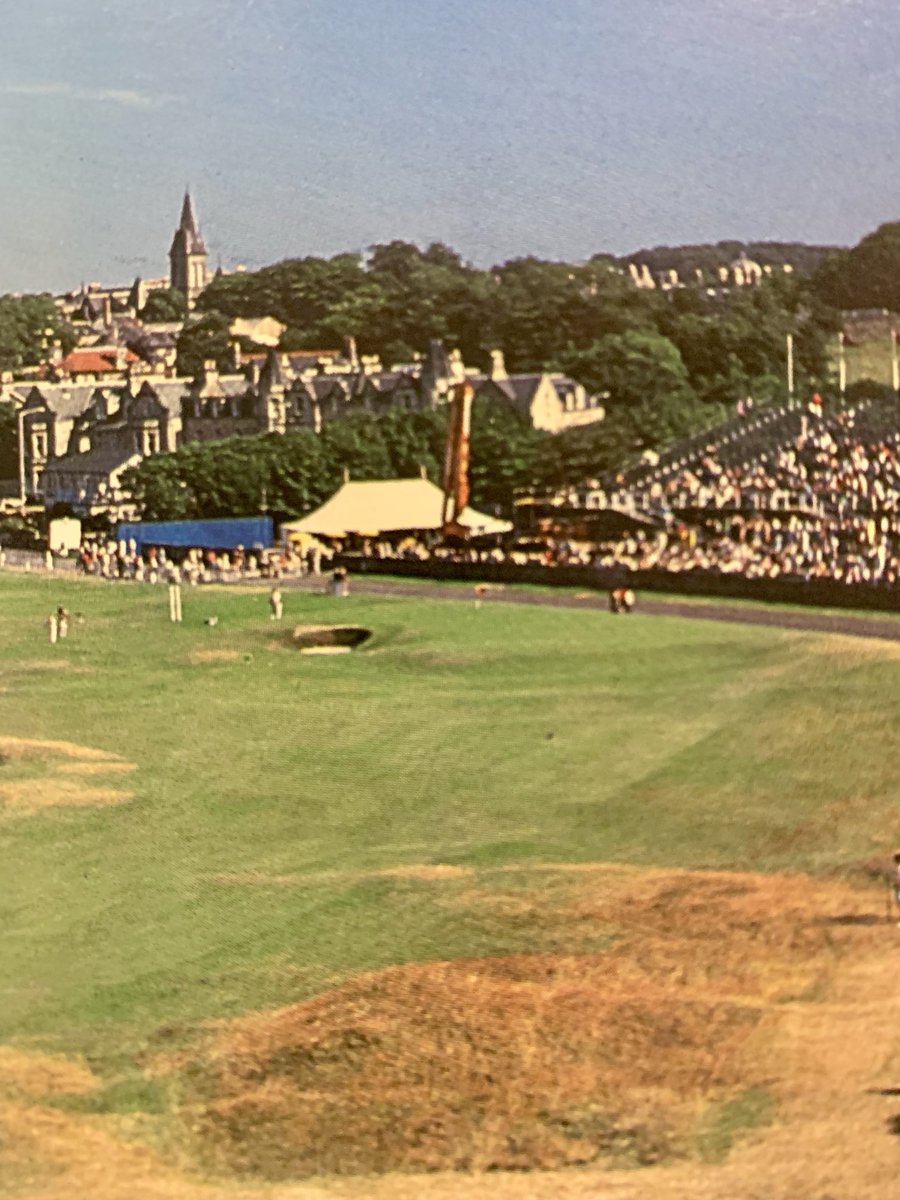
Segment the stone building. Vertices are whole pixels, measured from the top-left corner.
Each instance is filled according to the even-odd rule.
[[[377,359],[360,359],[351,340],[343,352],[283,354],[272,349],[264,357],[242,362],[236,353],[233,371],[221,372],[211,360],[195,378],[144,375],[128,369],[118,380],[51,380],[7,386],[0,397],[16,405],[23,436],[20,491],[43,499],[47,507],[63,502],[82,514],[108,510],[122,516],[128,509],[119,484],[124,469],[150,455],[171,452],[183,444],[268,433],[282,434],[305,429],[318,433],[326,424],[358,413],[413,412],[445,405],[454,381],[469,380],[479,401],[511,407],[540,429],[554,432],[603,419],[603,407],[580,384],[562,375],[547,373],[511,374],[506,371],[502,352],[493,351],[490,371],[483,373],[466,368],[458,351],[448,353],[438,340],[417,361],[384,370]]]

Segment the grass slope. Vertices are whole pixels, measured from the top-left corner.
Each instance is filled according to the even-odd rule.
[[[444,902],[453,877],[438,891],[384,869],[429,864],[501,865],[602,860],[674,866],[831,869],[868,856],[900,836],[894,801],[900,781],[900,761],[886,753],[900,714],[900,660],[892,647],[692,620],[612,617],[603,612],[373,597],[287,596],[287,620],[354,620],[376,631],[366,650],[345,657],[308,659],[285,647],[268,619],[265,593],[245,590],[186,592],[184,628],[169,627],[163,590],[19,577],[0,582],[0,735],[69,741],[109,752],[137,764],[129,776],[91,774],[90,787],[126,788],[133,797],[123,804],[0,809],[0,843],[6,864],[2,901],[0,1041],[23,1039],[55,1050],[87,1052],[110,1076],[164,1027],[176,1039],[194,1022],[296,1000],[369,968],[430,959],[509,953],[541,947],[541,933],[508,913],[464,912]],[[42,617],[61,601],[87,617],[64,645],[46,646]],[[0,788],[53,772],[39,757],[0,765]],[[121,1082],[122,1106],[153,1107],[145,1091],[132,1100]]]

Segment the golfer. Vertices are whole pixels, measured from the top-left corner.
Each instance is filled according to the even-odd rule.
[[[281,621],[283,614],[283,599],[282,594],[279,588],[273,587],[270,592],[269,603],[271,611],[271,620]]]
[[[64,640],[68,635],[70,615],[68,610],[63,606],[59,606],[56,613],[58,637]]]

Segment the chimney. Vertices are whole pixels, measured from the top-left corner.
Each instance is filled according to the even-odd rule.
[[[217,364],[215,359],[206,359],[203,364],[201,394],[219,394],[220,390],[219,383],[219,374]]]
[[[349,335],[344,338],[345,356],[349,364],[351,369],[355,371],[359,369],[359,360],[355,336]]]
[[[241,346],[239,340],[235,339],[231,344],[231,358],[233,370],[237,373],[240,372],[242,365],[242,355]]]
[[[107,293],[103,298],[103,322],[108,327],[112,325],[112,297]]]
[[[465,380],[465,368],[461,352],[458,348],[451,351],[449,358],[449,368],[450,378],[452,382],[461,382]]]
[[[499,349],[495,349],[490,351],[491,364],[490,373],[491,380],[496,381],[500,381],[508,379],[503,351]]]

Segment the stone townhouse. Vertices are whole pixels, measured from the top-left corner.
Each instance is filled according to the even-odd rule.
[[[48,508],[61,502],[84,514],[106,511],[124,514],[129,504],[120,487],[123,472],[146,456],[173,451],[182,444],[305,429],[317,432],[326,424],[360,412],[417,411],[446,403],[453,380],[469,379],[479,400],[511,406],[538,428],[553,432],[601,419],[604,411],[579,383],[554,373],[507,374],[501,352],[494,351],[489,373],[467,370],[457,352],[447,353],[440,342],[433,342],[421,360],[384,371],[376,359],[360,362],[351,345],[343,356],[334,352],[315,359],[309,353],[283,354],[273,351],[224,374],[210,361],[194,379],[128,374],[116,382],[42,381],[7,389],[6,398],[17,405],[23,437],[20,490],[43,499]]]

